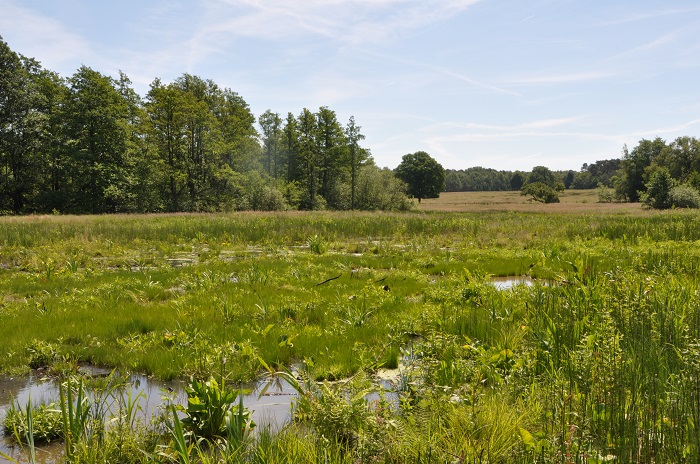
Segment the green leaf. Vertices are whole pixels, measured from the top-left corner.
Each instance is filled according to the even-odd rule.
[[[532,434],[525,429],[521,427],[519,429],[519,434],[524,446],[527,451],[533,451],[536,449],[537,443],[535,439]]]

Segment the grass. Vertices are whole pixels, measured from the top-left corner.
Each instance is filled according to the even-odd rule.
[[[163,377],[223,378],[229,385],[258,376],[266,365],[277,369],[301,364],[307,382],[296,421],[273,434],[262,425],[256,434],[233,447],[225,440],[207,444],[155,428],[127,441],[143,448],[156,435],[160,448],[149,445],[155,460],[180,454],[180,461],[221,462],[355,462],[372,458],[385,462],[695,462],[700,458],[698,382],[700,378],[700,304],[697,292],[700,269],[698,214],[686,211],[650,212],[633,205],[596,205],[587,192],[565,192],[560,205],[530,205],[521,196],[456,194],[420,205],[424,210],[405,214],[317,213],[0,218],[0,324],[6,336],[0,337],[0,369],[8,374],[26,372],[30,366],[61,372],[82,361]],[[399,367],[398,404],[366,404],[363,393],[378,367]],[[500,291],[488,282],[491,276],[526,275],[537,278],[535,285]]]
[[[583,214],[594,213],[606,214],[613,213],[637,213],[641,206],[637,203],[599,203],[596,189],[588,190],[566,190],[559,195],[560,203],[544,204],[529,200],[526,196],[521,195],[519,191],[489,192],[450,192],[442,193],[438,199],[426,199],[421,202],[420,209],[426,211],[461,212],[508,211],[547,213],[579,213]]]

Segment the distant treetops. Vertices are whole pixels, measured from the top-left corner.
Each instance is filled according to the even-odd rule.
[[[481,167],[446,171],[445,191],[486,191],[519,190],[536,201],[549,202],[558,202],[558,193],[565,189],[586,189],[599,188],[599,201],[616,201],[639,202],[649,208],[700,207],[700,140],[694,137],[682,136],[669,143],[660,138],[652,140],[643,139],[630,151],[624,146],[621,158],[597,161],[592,164],[584,164],[579,171],[552,171],[543,166],[535,166],[531,172],[494,170]]]

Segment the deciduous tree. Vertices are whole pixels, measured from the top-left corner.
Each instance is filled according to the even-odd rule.
[[[42,110],[45,105],[37,80],[42,72],[37,62],[20,56],[13,52],[0,37],[0,210],[7,208],[17,214],[24,210],[28,197],[34,192],[39,181],[41,164],[38,152],[47,135],[45,131],[47,116]]]
[[[424,198],[438,198],[445,185],[445,170],[440,164],[427,153],[423,151],[419,151],[412,154],[404,155],[401,162],[395,172],[396,176],[407,184],[409,194],[418,199],[419,203]]]
[[[78,212],[102,213],[127,210],[130,196],[129,185],[129,176],[133,166],[132,160],[128,157],[129,121],[129,107],[117,88],[115,80],[83,65],[75,74],[68,79],[68,93],[63,106],[62,116],[65,124],[66,142],[65,150],[71,167],[70,172],[69,201],[68,210]]]

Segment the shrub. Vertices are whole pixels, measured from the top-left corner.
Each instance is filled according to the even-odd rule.
[[[559,197],[557,191],[553,188],[541,182],[527,183],[521,190],[521,195],[531,195],[533,200],[544,203],[559,203]]]
[[[599,184],[597,189],[598,201],[600,203],[612,203],[615,199],[615,194],[614,190],[606,186]]]
[[[672,188],[669,192],[669,201],[673,207],[682,208],[700,208],[700,192],[694,188],[688,185],[680,185]]]
[[[653,174],[649,182],[646,185],[648,191],[641,193],[640,198],[642,204],[647,207],[655,209],[666,209],[672,206],[669,194],[674,185],[674,181],[668,170],[662,168]]]
[[[37,369],[50,367],[57,355],[55,346],[51,343],[40,340],[34,340],[27,348],[27,352],[29,356],[29,367],[33,369]]]
[[[307,240],[307,243],[311,252],[319,255],[324,254],[327,248],[327,244],[325,240],[322,236],[318,235],[314,235]]]
[[[62,438],[63,434],[61,411],[55,403],[50,404],[42,404],[38,406],[26,406],[31,408],[31,419],[27,409],[22,409],[17,403],[10,406],[2,422],[5,435],[13,435],[19,442],[28,443],[29,421],[31,420],[31,429],[33,433],[33,440],[37,443],[48,443]]]
[[[355,209],[363,210],[405,211],[411,209],[412,203],[405,193],[406,189],[406,185],[393,175],[392,171],[380,169],[373,165],[362,167],[358,174],[356,190],[355,205]]]

